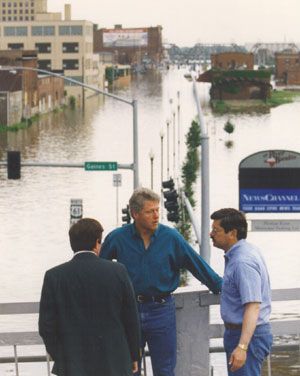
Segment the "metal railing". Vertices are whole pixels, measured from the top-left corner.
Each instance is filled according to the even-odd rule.
[[[195,366],[195,362],[200,362],[203,375],[209,376],[209,353],[222,352],[224,351],[223,347],[209,347],[209,340],[215,338],[223,338],[224,326],[221,324],[209,324],[209,306],[219,304],[220,297],[207,292],[207,291],[192,290],[187,291],[180,288],[175,294],[177,313],[178,350],[178,364],[184,364],[184,369],[186,373],[182,373],[179,367],[176,371],[176,376],[182,376],[190,373],[186,365]],[[0,363],[10,363],[15,364],[16,376],[20,376],[18,364],[25,362],[47,362],[47,371],[50,376],[50,363],[48,355],[18,356],[17,350],[19,346],[25,346],[42,345],[43,341],[37,332],[0,332],[0,346],[12,346],[14,350],[14,356],[8,357],[0,357]],[[39,310],[39,302],[25,302],[23,303],[0,303],[0,315],[38,314]],[[274,335],[299,335],[300,331],[300,319],[293,320],[271,321],[272,330]],[[272,301],[300,301],[300,288],[294,289],[281,289],[272,291]],[[272,349],[277,350],[287,349],[292,350],[299,349],[299,345],[291,344],[283,345],[275,345]],[[198,358],[191,354],[191,347],[196,348],[192,351],[198,351],[195,337],[199,337],[202,349],[201,353],[197,353]],[[203,366],[207,363],[207,368]],[[187,333],[187,324],[189,328]],[[193,333],[192,337],[189,333]],[[193,361],[190,360],[192,356]]]

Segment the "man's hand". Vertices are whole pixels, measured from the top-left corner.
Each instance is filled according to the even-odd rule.
[[[139,362],[135,361],[133,362],[132,363],[132,372],[135,373],[138,371],[138,363]]]
[[[246,351],[241,349],[238,347],[236,347],[232,353],[229,360],[229,365],[231,365],[231,366],[230,370],[233,372],[239,369],[244,366],[245,363],[247,358],[247,353]]]

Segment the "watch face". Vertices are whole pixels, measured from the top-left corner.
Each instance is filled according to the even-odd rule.
[[[248,346],[244,344],[240,344],[237,346],[243,350],[247,351],[248,347]]]

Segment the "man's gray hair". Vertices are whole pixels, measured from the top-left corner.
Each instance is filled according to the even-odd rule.
[[[131,211],[138,213],[143,209],[145,201],[151,201],[160,202],[160,196],[153,191],[147,188],[141,187],[135,190],[132,195],[129,201],[130,212]]]

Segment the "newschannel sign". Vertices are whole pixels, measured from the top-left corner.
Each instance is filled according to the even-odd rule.
[[[268,150],[253,154],[241,161],[239,167],[239,206],[240,210],[250,213],[295,213],[300,212],[300,153],[284,150]]]

